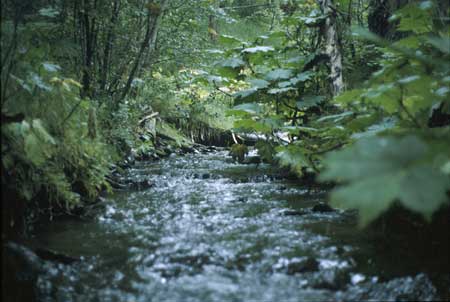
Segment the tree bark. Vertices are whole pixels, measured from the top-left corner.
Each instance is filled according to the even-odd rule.
[[[341,53],[338,35],[336,24],[336,12],[333,5],[332,0],[318,0],[320,7],[322,12],[326,18],[324,22],[325,50],[325,52],[329,57],[331,69],[330,75],[331,83],[331,89],[333,96],[338,95],[344,89],[344,85],[342,71],[342,53]]]

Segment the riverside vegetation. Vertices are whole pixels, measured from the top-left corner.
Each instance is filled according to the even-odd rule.
[[[183,164],[189,172],[196,168],[171,156],[186,155],[193,161],[199,158],[199,170],[192,176],[214,192],[227,196],[227,189],[214,187],[214,172],[235,181],[251,182],[257,179],[250,167],[270,182],[274,174],[319,192],[326,190],[328,204],[322,203],[308,210],[303,209],[284,213],[293,228],[306,223],[292,220],[317,211],[343,214],[357,213],[358,233],[380,231],[388,238],[420,246],[426,255],[442,261],[449,252],[448,236],[450,192],[450,10],[447,1],[319,0],[114,0],[110,1],[94,0],[3,0],[1,6],[1,117],[2,238],[4,254],[28,248],[10,242],[28,242],[42,225],[58,224],[72,217],[95,219],[111,212],[103,200],[122,190],[148,190],[163,199],[159,187],[169,176],[180,186],[177,194],[169,184],[167,191],[174,196],[189,191],[177,173]],[[256,269],[266,270],[269,259],[252,246],[248,253],[251,261],[242,253],[231,268],[243,269],[248,262],[261,264]],[[151,180],[125,176],[147,162],[163,176]],[[318,293],[299,297],[306,299],[365,299],[350,290],[341,296]],[[238,169],[236,174],[213,170],[214,154],[235,162],[236,167],[217,162],[224,169]],[[297,266],[288,275],[309,271],[314,259],[305,264],[279,263],[275,270]],[[242,205],[244,218],[267,212],[263,199],[250,208]],[[440,294],[424,297],[449,299],[447,278],[433,280]],[[4,298],[11,300],[37,298],[33,289],[5,294]],[[34,248],[30,253],[40,257],[70,261],[71,257],[49,251],[40,253]],[[281,222],[279,236],[291,237],[288,226]],[[222,233],[221,249],[225,249],[232,233]],[[250,190],[236,199],[244,201],[256,198]],[[233,183],[224,182],[230,191],[247,189]],[[195,267],[190,261],[222,262],[210,254],[207,260],[183,261]],[[232,221],[224,212],[229,205],[222,205],[219,211],[226,221]],[[172,213],[167,204],[161,204],[161,213]],[[126,197],[141,203],[145,195]],[[264,193],[270,201],[274,193],[268,187]],[[207,146],[228,147],[230,153]],[[312,244],[316,237],[306,236],[303,240]],[[2,286],[13,287],[15,283],[6,283],[3,273]],[[337,290],[339,286],[331,281],[328,289]],[[168,238],[169,231],[162,230],[161,239]],[[268,241],[260,245],[273,252]],[[150,211],[158,211],[156,199]],[[68,299],[53,295],[49,300]],[[449,269],[448,258],[441,268]],[[262,298],[255,293],[247,299]],[[231,298],[227,296],[213,296],[217,299]],[[209,238],[204,234],[192,239]],[[320,244],[321,250],[332,247]],[[377,289],[378,300],[383,289]],[[77,292],[87,299],[89,294]],[[190,209],[192,203],[181,206]]]

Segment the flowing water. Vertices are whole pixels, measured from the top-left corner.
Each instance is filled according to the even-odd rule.
[[[309,188],[296,181],[288,180],[267,165],[244,165],[233,163],[224,150],[210,153],[171,157],[157,162],[142,162],[131,168],[125,178],[136,180],[147,179],[155,183],[154,187],[143,190],[118,191],[104,199],[107,207],[94,218],[87,220],[57,221],[36,232],[33,242],[48,249],[83,259],[70,265],[58,264],[39,277],[39,295],[43,301],[271,301],[293,301],[428,300],[438,299],[440,294],[432,280],[433,272],[441,277],[446,274],[439,271],[432,259],[428,261],[407,258],[410,252],[380,252],[378,241],[380,234],[357,230],[355,213],[342,211],[326,212],[312,212],[311,207],[324,200],[326,192],[316,188]]]

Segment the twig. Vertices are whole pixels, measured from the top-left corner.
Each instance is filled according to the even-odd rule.
[[[155,112],[151,113],[152,114],[146,116],[140,120],[139,120],[138,124],[140,125],[147,120],[157,116],[160,113],[158,112]]]
[[[235,97],[231,94],[221,90],[213,80],[213,82],[214,88],[220,92],[230,97],[234,98]]]

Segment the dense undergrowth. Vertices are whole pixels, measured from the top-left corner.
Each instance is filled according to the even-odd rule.
[[[72,20],[87,22],[75,14],[69,17],[63,1],[60,6],[49,6],[44,3],[11,1],[2,5],[2,122],[2,187],[3,237],[23,233],[26,225],[38,219],[73,213],[75,209],[96,202],[102,192],[111,190],[108,176],[119,169],[125,156],[140,159],[156,159],[184,149],[189,150],[196,142],[223,141],[223,133],[231,128],[230,119],[224,116],[224,108],[229,106],[230,100],[190,84],[191,70],[186,70],[177,74],[159,71],[147,71],[131,76],[132,84],[127,94],[107,93],[107,85],[117,85],[118,77],[105,83],[105,79],[108,75],[77,69],[78,53],[86,60],[85,38],[78,28],[67,27]],[[79,4],[80,14],[87,13],[90,21],[95,22],[95,14],[100,14],[101,6],[87,12],[82,10],[89,8],[87,3]],[[76,36],[75,42],[65,36],[68,32]],[[92,79],[98,75],[99,86],[95,87]],[[116,58],[109,54],[109,63],[113,64]],[[86,79],[87,75],[92,78],[88,89]],[[138,10],[124,12],[130,16]],[[119,44],[114,55],[120,55]],[[129,75],[122,69],[122,78]],[[128,87],[123,79],[122,90]],[[130,4],[129,9],[139,9]],[[118,13],[113,6],[113,15]],[[148,8],[149,16],[153,12]]]

